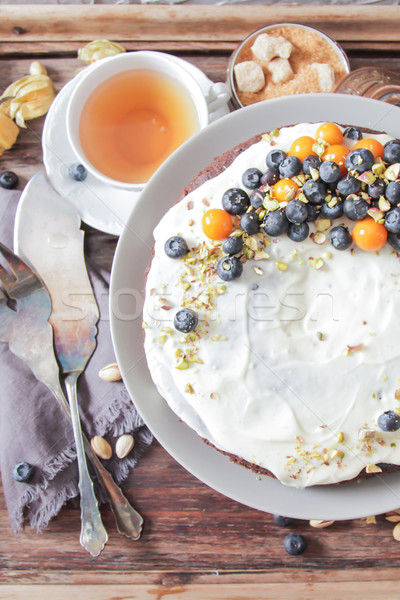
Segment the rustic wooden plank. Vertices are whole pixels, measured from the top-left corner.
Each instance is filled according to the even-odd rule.
[[[170,52],[177,54],[187,54],[188,52],[221,54],[233,52],[238,45],[237,41],[181,41],[177,40],[157,41],[138,41],[120,40],[127,51],[148,50]],[[75,57],[79,49],[84,45],[84,41],[57,41],[27,42],[23,41],[0,43],[0,57],[19,58],[23,55],[33,57],[55,55],[60,58],[66,58]],[[351,41],[341,40],[341,47],[348,52],[354,51],[371,56],[373,54],[385,53],[386,57],[390,60],[391,56],[395,57],[400,49],[400,41]]]
[[[399,41],[400,12],[396,6],[345,6],[317,6],[271,6],[253,5],[249,11],[240,6],[230,5],[209,5],[206,11],[203,6],[158,6],[124,5],[115,6],[101,5],[20,6],[4,5],[0,7],[0,38],[3,42],[28,41],[47,41],[54,40],[65,41],[80,40],[84,41],[100,37],[118,40],[145,40],[154,42],[159,40],[220,41],[239,41],[261,26],[280,22],[298,22],[320,28],[338,41]]]
[[[154,600],[166,597],[170,600],[233,600],[241,600],[255,598],[259,600],[298,600],[298,598],[334,600],[341,598],[352,598],[352,600],[376,600],[376,598],[385,598],[385,600],[398,600],[398,593],[394,586],[392,581],[376,582],[331,583],[265,583],[261,585],[249,583],[236,585],[232,584],[184,585],[166,586],[160,585],[154,586],[140,585],[136,586],[124,585],[115,585],[75,586],[72,593],[82,600],[114,600],[118,598],[128,600]],[[0,591],[0,599],[9,600],[24,600],[28,597],[32,600],[41,600],[46,597],[55,600],[65,600],[70,597],[71,589],[66,586],[25,586],[18,585],[14,586],[5,586]]]

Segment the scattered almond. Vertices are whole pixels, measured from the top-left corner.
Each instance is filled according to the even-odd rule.
[[[396,541],[400,541],[400,523],[399,523],[394,527],[393,532],[393,536]]]
[[[118,458],[122,459],[129,455],[134,446],[135,441],[132,435],[128,434],[123,434],[117,439],[115,447],[115,451]]]
[[[310,520],[309,522],[310,526],[314,527],[315,528],[324,528],[328,527],[334,523],[336,521],[332,521],[314,520]]]
[[[107,459],[111,458],[112,454],[112,449],[110,445],[103,437],[99,436],[94,436],[90,442],[92,448],[96,455],[103,459]]]
[[[122,379],[120,371],[117,363],[111,363],[100,370],[98,374],[101,379],[105,381],[112,382],[118,381]]]

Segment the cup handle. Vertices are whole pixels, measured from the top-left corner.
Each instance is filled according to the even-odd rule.
[[[219,82],[213,84],[209,90],[206,99],[207,104],[208,108],[210,114],[214,112],[220,108],[224,105],[230,100],[231,96],[228,86],[225,83]]]

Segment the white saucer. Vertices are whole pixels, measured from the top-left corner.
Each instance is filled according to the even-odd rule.
[[[68,102],[71,94],[78,82],[81,74],[78,74],[59,92],[52,104],[46,118],[42,137],[43,159],[46,171],[50,181],[58,193],[71,202],[77,209],[83,222],[100,231],[119,236],[141,192],[136,192],[121,190],[100,182],[89,172],[84,182],[77,182],[71,179],[68,174],[68,166],[78,161],[68,141],[65,116]],[[197,81],[206,96],[213,83],[200,69],[182,59],[171,56],[171,58],[182,65]],[[210,123],[229,113],[229,108],[227,104],[210,114],[209,120]]]

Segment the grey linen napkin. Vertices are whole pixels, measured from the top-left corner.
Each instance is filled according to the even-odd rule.
[[[78,496],[78,477],[72,429],[52,395],[44,385],[36,380],[29,368],[9,350],[8,344],[0,342],[0,465],[5,497],[13,530],[18,532],[26,520],[40,532],[68,499]],[[143,451],[152,442],[152,436],[137,412],[122,382],[105,382],[99,378],[98,373],[101,368],[115,361],[110,332],[108,313],[108,272],[96,270],[93,265],[87,264],[89,274],[100,312],[100,319],[98,323],[97,347],[85,371],[78,380],[78,393],[83,427],[89,439],[94,435],[104,436],[114,449],[116,439],[123,433],[131,433],[135,439],[134,449],[126,459],[118,459],[113,451],[113,458],[102,462],[118,483],[122,482],[137,463]],[[0,241],[12,250],[14,219],[20,192],[0,190]],[[15,482],[11,475],[13,466],[20,461],[25,461],[34,466],[34,476],[29,483]],[[106,501],[103,493],[95,481],[96,493],[100,501]]]

